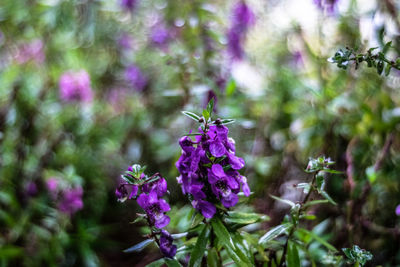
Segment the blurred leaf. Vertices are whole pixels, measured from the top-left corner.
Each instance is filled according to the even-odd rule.
[[[271,195],[269,196],[274,199],[290,206],[291,206],[292,209],[296,204],[293,202],[289,200],[284,199]]]
[[[249,224],[255,223],[261,221],[265,221],[269,220],[269,217],[265,215],[261,214],[253,213],[248,213],[232,211],[229,211],[227,217],[225,217],[225,221],[229,223]]]
[[[127,249],[123,250],[123,252],[128,253],[135,252],[139,252],[143,250],[145,248],[150,244],[154,242],[154,240],[152,239],[147,239]]]
[[[336,248],[330,244],[318,235],[312,232],[302,228],[298,228],[297,231],[301,232],[303,234],[307,235],[311,237],[324,246],[328,249],[335,252],[338,252]]]
[[[210,247],[212,248],[208,249],[207,262],[207,266],[212,267],[222,267],[218,258],[218,255],[216,249],[214,247]]]
[[[296,246],[293,242],[289,242],[288,244],[287,259],[287,267],[296,267],[301,266],[300,262],[299,253]]]

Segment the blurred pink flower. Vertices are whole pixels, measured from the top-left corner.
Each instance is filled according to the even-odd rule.
[[[63,101],[70,102],[76,101],[85,102],[91,102],[93,98],[93,93],[90,84],[90,77],[88,73],[84,70],[78,71],[70,71],[66,72],[60,77],[59,84],[60,92],[60,96]]]
[[[17,52],[15,56],[16,60],[19,64],[23,64],[31,60],[38,64],[39,64],[43,63],[45,59],[45,55],[43,50],[44,46],[43,42],[38,39],[36,39],[28,43],[23,44],[18,47]]]
[[[400,216],[400,203],[396,208],[396,210],[395,211],[397,216]]]
[[[75,213],[83,208],[83,202],[82,200],[83,190],[80,186],[78,187],[63,191],[61,199],[58,205],[59,210],[64,213],[70,215],[74,214]]]

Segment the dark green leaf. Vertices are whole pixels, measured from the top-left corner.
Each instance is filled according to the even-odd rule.
[[[287,267],[297,267],[301,266],[300,264],[300,260],[298,250],[295,244],[291,242],[290,241],[288,245],[287,258]]]
[[[390,41],[386,43],[383,48],[382,51],[383,54],[386,54],[391,47],[392,41]]]
[[[199,122],[200,118],[197,114],[187,111],[182,111],[182,115],[183,114],[188,117],[198,122]]]
[[[387,77],[390,73],[392,67],[391,64],[387,64],[385,70],[385,74]]]
[[[337,252],[337,249],[333,246],[330,244],[325,240],[318,235],[313,232],[307,230],[302,228],[299,228],[296,230],[306,235],[308,235],[314,239],[322,245],[326,247],[328,249],[332,251]]]
[[[319,193],[331,203],[331,204],[336,205],[338,204],[329,196],[327,192],[323,191],[322,191]]]
[[[173,259],[166,258],[164,259],[167,266],[170,267],[182,267],[182,266],[177,260]]]
[[[155,241],[152,239],[147,239],[127,249],[123,250],[123,252],[128,253],[135,252],[139,252],[141,251],[150,244]]]
[[[289,200],[284,199],[271,195],[269,196],[274,199],[290,206],[291,206],[292,209],[296,204],[293,202]]]
[[[216,249],[212,247],[208,250],[207,261],[207,266],[210,267],[221,267],[221,264],[218,258],[218,255]]]
[[[148,267],[159,267],[163,265],[164,263],[165,265],[165,258],[161,258],[161,259],[155,261],[145,266]]]
[[[212,98],[207,105],[207,111],[210,117],[211,117],[212,113],[213,113],[214,105],[214,98]]]
[[[210,234],[210,230],[208,226],[209,225],[205,225],[202,231],[198,237],[196,243],[196,244],[190,255],[189,266],[190,267],[200,267],[201,265],[202,259],[205,253],[206,248],[209,238]]]
[[[235,120],[233,119],[222,119],[221,122],[222,125],[225,125],[230,124],[235,122]]]

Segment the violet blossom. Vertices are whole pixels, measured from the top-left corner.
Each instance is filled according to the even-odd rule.
[[[60,96],[63,101],[70,102],[76,101],[83,102],[91,102],[93,97],[92,90],[90,84],[90,77],[88,73],[84,70],[78,71],[70,71],[66,72],[60,77],[59,84],[60,92]]]
[[[182,188],[183,193],[189,195],[192,199],[192,206],[197,210],[202,213],[205,218],[212,218],[216,212],[215,204],[219,202],[225,207],[228,208],[235,206],[238,201],[238,193],[242,190],[245,196],[250,196],[250,190],[247,183],[247,179],[238,172],[245,164],[243,159],[235,155],[235,144],[232,138],[228,138],[228,128],[223,125],[214,125],[209,127],[208,131],[199,130],[201,135],[196,136],[196,142],[186,136],[181,138],[179,142],[182,149],[182,154],[176,165],[180,175],[177,179]]]
[[[326,12],[331,15],[335,13],[336,8],[339,1],[340,0],[314,0],[314,3],[321,11]]]
[[[137,91],[143,91],[147,84],[147,78],[142,72],[138,66],[134,65],[131,65],[125,69],[125,71],[124,76],[126,81]]]
[[[400,216],[400,203],[396,208],[395,212],[397,216]]]
[[[137,201],[140,207],[144,209],[148,217],[149,222],[156,227],[160,229],[168,225],[170,221],[170,217],[164,213],[170,210],[169,204],[163,199],[159,199],[155,191],[151,191],[149,194],[143,193],[139,195]]]
[[[151,43],[155,46],[162,48],[168,43],[171,38],[171,35],[169,31],[165,25],[161,23],[159,23],[154,26],[153,26],[151,30],[150,37]]]
[[[128,11],[132,11],[136,8],[137,4],[137,0],[120,0],[120,5],[123,9]]]
[[[74,214],[75,213],[83,208],[83,202],[82,200],[83,190],[81,187],[78,187],[67,190],[64,190],[60,201],[58,205],[59,210],[64,213],[70,215]]]
[[[242,46],[245,39],[246,34],[250,26],[254,24],[255,18],[253,11],[247,6],[245,2],[239,2],[234,6],[233,11],[231,25],[227,35],[228,43],[228,51],[233,59],[242,59],[244,54]]]
[[[173,239],[171,235],[165,230],[163,230],[161,231],[160,242],[160,250],[164,256],[169,257],[167,258],[172,258],[176,255],[177,247],[176,245],[173,245]]]
[[[28,43],[25,43],[19,46],[17,52],[16,56],[16,60],[19,64],[23,64],[31,60],[38,64],[39,64],[43,63],[45,59],[44,46],[42,40],[36,39]]]

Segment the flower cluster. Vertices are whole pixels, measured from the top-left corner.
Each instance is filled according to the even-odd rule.
[[[84,70],[78,71],[70,71],[66,72],[60,77],[59,84],[60,92],[60,96],[63,101],[70,102],[76,101],[83,102],[92,102],[93,95],[90,83],[90,77],[88,73]]]
[[[235,155],[235,145],[234,140],[228,137],[228,128],[223,125],[213,125],[200,130],[201,135],[197,135],[195,141],[187,136],[181,138],[179,142],[182,149],[182,154],[175,166],[179,171],[178,183],[181,184],[183,193],[189,195],[192,200],[192,206],[203,214],[204,218],[212,218],[216,212],[216,208],[215,204],[221,202],[224,207],[229,208],[237,204],[238,200],[238,194],[241,188],[246,196],[250,196],[250,190],[248,186],[246,177],[243,176],[237,171],[243,168],[245,164],[243,159]]]
[[[254,24],[255,18],[254,14],[251,9],[247,6],[245,2],[240,2],[235,5],[233,10],[232,23],[227,35],[228,43],[228,51],[232,58],[237,59],[242,59],[243,55],[243,51],[242,44],[244,41],[246,33],[249,27]]]
[[[122,177],[124,181],[118,187],[115,192],[119,201],[124,201],[127,199],[136,199],[140,207],[145,211],[148,224],[151,227],[156,227],[157,229],[161,229],[168,225],[170,221],[170,217],[164,213],[170,210],[169,204],[162,198],[167,192],[167,181],[157,173],[150,177],[147,177],[137,165],[134,165],[129,167],[126,173]],[[160,233],[160,240],[156,239],[162,253],[167,257],[173,258],[176,253],[177,248],[173,243],[173,237],[165,230],[153,232],[153,236]]]
[[[83,203],[82,198],[83,194],[83,190],[81,186],[76,186],[72,188],[63,186],[58,178],[52,177],[46,181],[47,190],[49,191],[51,198],[57,202],[57,206],[60,211],[71,216],[72,215],[83,208]]]

